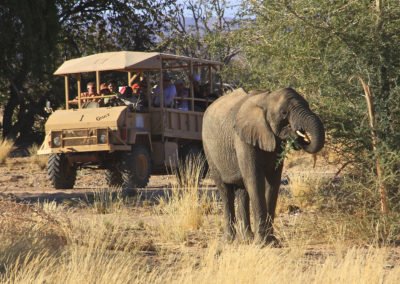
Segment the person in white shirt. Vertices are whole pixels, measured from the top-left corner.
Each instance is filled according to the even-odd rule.
[[[164,106],[167,107],[172,107],[174,102],[174,98],[176,97],[177,93],[175,85],[171,82],[171,79],[168,74],[164,74],[163,79],[163,84],[164,88],[163,92],[164,100]],[[160,86],[157,86],[154,90],[154,94],[155,96],[153,100],[153,105],[157,107],[161,106],[160,105],[160,95],[161,91],[160,90]]]

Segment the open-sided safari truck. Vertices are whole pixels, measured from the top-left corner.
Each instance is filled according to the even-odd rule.
[[[153,52],[134,52],[123,51],[102,53],[66,61],[56,70],[55,75],[64,76],[65,86],[66,109],[53,111],[45,125],[46,136],[38,154],[49,154],[47,171],[49,177],[55,189],[64,189],[73,188],[75,182],[77,170],[81,168],[106,169],[105,177],[110,186],[121,186],[125,188],[145,187],[152,173],[165,173],[167,168],[176,167],[178,160],[192,153],[202,152],[201,134],[203,111],[214,98],[220,96],[222,91],[215,72],[219,70],[221,64],[219,62]],[[115,79],[120,85],[130,86],[135,81],[142,87],[138,103],[133,105],[109,104],[103,103],[107,101],[118,100],[116,93],[109,95],[96,95],[89,98],[82,95],[82,88],[88,81],[94,81],[98,91],[102,82]],[[176,97],[173,106],[164,107],[163,83],[166,76],[186,81],[187,96],[183,98]],[[154,106],[154,85],[159,85],[159,107]],[[195,93],[201,83],[203,94],[201,98]],[[186,110],[177,108],[186,100]]]

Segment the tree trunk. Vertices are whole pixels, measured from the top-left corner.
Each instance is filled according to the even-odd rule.
[[[10,88],[11,93],[6,105],[5,105],[3,118],[3,122],[2,127],[3,127],[3,131],[2,136],[3,134],[3,139],[15,139],[15,137],[12,137],[11,132],[12,132],[13,124],[12,120],[14,112],[19,103],[19,99],[16,93]]]
[[[375,163],[380,197],[381,211],[384,215],[389,213],[387,193],[386,187],[384,181],[384,174],[380,159],[380,156],[378,150],[379,144],[379,140],[376,129],[376,122],[373,98],[368,84],[365,83],[363,79],[359,76],[359,80],[363,87],[364,92],[368,108],[368,113],[370,122],[371,136],[373,149],[375,156]]]

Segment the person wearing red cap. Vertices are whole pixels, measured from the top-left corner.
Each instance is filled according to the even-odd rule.
[[[135,83],[131,85],[132,91],[133,91],[133,95],[138,97],[140,94],[141,89],[139,84],[137,83]]]

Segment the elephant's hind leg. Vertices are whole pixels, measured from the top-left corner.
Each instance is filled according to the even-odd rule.
[[[237,233],[243,236],[241,237],[245,240],[251,240],[255,237],[254,236],[251,230],[250,218],[249,197],[248,192],[243,188],[237,188],[236,191],[238,215],[237,220],[238,228],[236,228],[240,231]]]

